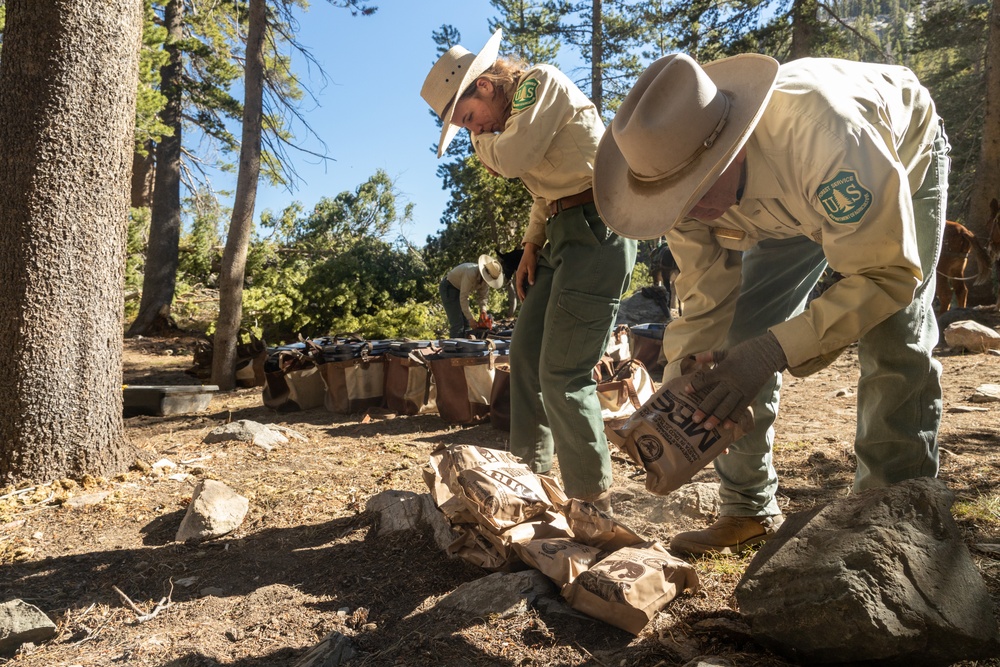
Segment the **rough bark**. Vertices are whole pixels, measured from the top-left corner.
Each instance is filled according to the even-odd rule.
[[[604,41],[602,14],[603,10],[602,0],[593,0],[591,16],[592,37],[591,50],[591,100],[594,104],[599,115],[603,115],[604,108],[603,89]]]
[[[220,294],[220,310],[213,345],[212,383],[224,390],[232,390],[235,384],[236,347],[242,314],[242,296],[247,252],[253,225],[253,217],[260,166],[264,66],[264,41],[267,17],[265,0],[250,0],[244,84],[245,96],[240,161],[232,217],[223,256],[219,282]]]
[[[790,53],[791,60],[813,56],[817,17],[817,4],[815,0],[795,0],[792,10],[792,36]]]
[[[993,0],[988,20],[989,31],[987,45],[985,71],[985,112],[982,135],[982,144],[977,170],[973,184],[969,210],[965,224],[981,240],[990,241],[987,226],[991,218],[990,205],[991,200],[1000,196],[1000,0]],[[993,304],[997,299],[994,284],[979,286],[970,286],[968,305]],[[1000,252],[1000,248],[992,248],[992,252]]]
[[[0,378],[0,483],[115,474],[132,461],[122,419],[122,321],[126,231],[142,14],[142,0],[6,0],[7,14],[0,74],[0,208]]]
[[[182,119],[182,53],[177,44],[184,38],[183,30],[184,10],[182,0],[170,0],[164,10],[164,20],[168,33],[165,49],[170,57],[161,70],[161,89],[167,100],[161,115],[162,122],[173,129],[173,136],[163,136],[156,148],[156,168],[151,211],[149,237],[144,268],[143,285],[139,311],[128,332],[129,336],[149,334],[175,328],[170,311],[176,288],[176,279],[179,262],[179,243],[181,224],[181,201],[180,194]]]
[[[138,152],[133,153],[130,205],[134,208],[151,207],[155,164],[152,142],[146,146],[147,154],[143,155]]]

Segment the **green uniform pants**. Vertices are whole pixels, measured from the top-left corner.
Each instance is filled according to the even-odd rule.
[[[637,241],[621,238],[605,226],[592,203],[562,211],[547,222],[547,243],[539,254],[534,284],[529,287],[514,330],[511,346],[511,451],[539,474],[551,470],[554,453],[558,458],[564,487],[569,497],[584,497],[600,493],[611,485],[611,463],[592,371],[606,348],[623,292],[627,289],[636,257]]]

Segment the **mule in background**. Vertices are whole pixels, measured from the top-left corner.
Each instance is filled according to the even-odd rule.
[[[938,303],[936,314],[939,316],[950,309],[953,297],[958,308],[966,308],[968,289],[967,281],[974,280],[977,285],[990,281],[993,261],[984,246],[969,229],[955,221],[946,221],[940,257],[936,268],[937,278],[936,294]],[[970,254],[974,254],[978,272],[974,276],[964,277]],[[996,224],[996,212],[991,224]],[[998,203],[993,199],[994,206]]]

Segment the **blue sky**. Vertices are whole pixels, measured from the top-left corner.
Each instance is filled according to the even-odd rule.
[[[292,151],[292,158],[302,179],[293,193],[261,184],[256,197],[255,221],[266,208],[278,213],[292,201],[301,201],[309,211],[321,198],[354,189],[380,168],[395,180],[401,196],[415,205],[413,221],[402,230],[405,236],[420,247],[429,234],[437,233],[448,196],[435,172],[439,163],[433,150],[440,132],[418,92],[437,55],[431,33],[447,22],[459,29],[464,47],[477,52],[489,38],[488,19],[497,14],[487,0],[371,0],[379,9],[373,17],[352,17],[348,11],[333,7],[323,0],[312,0],[310,9],[300,17],[299,41],[312,52],[331,80],[325,87],[315,73],[310,77],[303,58],[293,56],[293,68],[314,93],[320,107],[313,109],[307,99],[304,114],[314,131],[326,142],[328,153],[335,161],[323,163],[311,156]],[[235,175],[213,178],[216,189],[235,190]],[[321,150],[314,140],[309,149]]]

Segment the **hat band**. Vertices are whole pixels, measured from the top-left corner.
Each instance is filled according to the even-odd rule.
[[[649,183],[660,181],[675,175],[696,160],[702,153],[711,148],[727,123],[731,108],[731,104],[727,95],[721,91],[719,91],[725,103],[722,115],[715,128],[685,161],[664,172],[651,176],[640,175],[629,167],[629,174],[635,179],[642,182]]]

